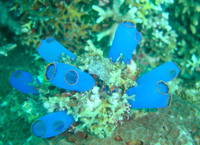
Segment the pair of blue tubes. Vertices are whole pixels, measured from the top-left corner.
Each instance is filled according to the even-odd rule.
[[[131,104],[131,108],[161,108],[170,106],[172,98],[170,94],[170,89],[166,82],[170,81],[176,78],[180,72],[180,68],[173,62],[166,62],[158,67],[146,73],[137,79],[136,83],[137,81],[138,86],[129,89],[125,92],[130,96],[135,94],[135,99],[130,99],[127,101]]]
[[[69,56],[72,60],[76,60],[76,56],[53,38],[49,38],[45,40],[42,40],[40,45],[37,50],[40,55],[44,59],[49,63],[46,68],[45,71],[45,79],[50,82],[54,85],[61,88],[68,90],[77,91],[81,92],[90,90],[94,85],[95,81],[92,76],[87,73],[82,71],[75,67],[64,63],[59,63],[62,58],[62,54],[66,55],[64,56]]]
[[[166,82],[167,82],[177,77],[180,71],[179,67],[173,62],[166,62],[166,63],[147,73],[138,78],[137,81],[138,86],[129,89],[125,92],[130,96],[135,94],[135,100],[131,99],[128,100],[131,105],[131,108],[160,108],[169,106],[171,102],[172,98],[170,94],[170,90]],[[118,61],[122,61],[126,64],[129,64],[131,60],[133,51],[135,50],[139,42],[141,41],[142,37],[140,33],[137,30],[134,23],[130,21],[122,21],[124,22],[120,23],[115,34],[115,35],[112,46],[111,46],[108,57],[114,62]],[[122,54],[122,59],[121,57]]]

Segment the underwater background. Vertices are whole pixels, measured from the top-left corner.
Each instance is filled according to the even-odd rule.
[[[200,0],[72,0],[0,0],[0,102],[1,106],[0,113],[0,145],[66,145],[70,144],[83,145],[138,145],[161,144],[177,145],[182,144],[200,145],[200,25]],[[38,135],[36,131],[42,132],[43,126],[34,126],[38,119],[55,113],[67,111],[67,116],[73,115],[74,121],[66,121],[65,129],[55,135],[44,129],[44,134]],[[60,71],[65,71],[72,66],[75,73],[71,73],[70,79],[71,83],[66,90],[64,83],[69,81],[52,80],[47,77],[54,77],[51,71],[47,76],[48,68],[53,65]],[[160,97],[153,86],[158,82],[166,79],[168,93],[167,102],[157,101],[155,97]],[[134,44],[129,44],[128,30],[118,31],[124,23],[134,25],[134,32],[140,34]],[[91,80],[83,81],[80,86],[71,88],[82,76]],[[172,67],[177,67],[175,79],[167,79],[167,75],[171,75]],[[139,81],[147,72],[151,72],[141,86]],[[119,55],[120,61],[110,59],[117,51]],[[133,53],[130,64],[123,56]],[[137,96],[144,99],[141,104],[137,104]],[[130,87],[138,93],[129,94]],[[32,83],[23,84],[30,78]],[[43,43],[49,43],[48,47],[43,47]],[[163,67],[157,67],[166,63],[171,63]],[[129,46],[134,49],[129,53]],[[49,122],[53,117],[44,121]],[[60,129],[59,122],[56,129]],[[137,107],[133,108],[134,101]],[[50,137],[45,137],[48,132]],[[167,87],[163,83],[161,87]],[[61,116],[57,114],[56,118]]]

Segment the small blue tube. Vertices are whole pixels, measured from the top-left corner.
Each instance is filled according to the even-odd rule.
[[[131,108],[160,108],[167,107],[170,105],[171,101],[171,95],[169,94],[170,90],[167,84],[163,81],[152,81],[150,82],[136,86],[131,88],[126,91],[127,95],[132,96],[130,95],[135,95],[135,98],[133,99],[128,99],[128,101],[131,105]]]
[[[148,82],[152,80],[157,81],[162,80],[166,82],[167,82],[177,77],[180,71],[180,68],[173,62],[167,62],[163,64],[148,72],[139,77],[136,82],[139,84],[142,84]]]
[[[22,92],[26,94],[27,94],[31,95],[29,94],[38,95],[39,93],[39,92],[36,88],[36,87],[32,85],[33,82],[35,78],[34,79],[33,75],[27,72],[20,70],[16,70],[18,71],[13,72],[10,77],[10,83],[12,86],[13,87]],[[38,84],[39,84],[39,80],[36,80]]]
[[[124,22],[120,23],[116,31],[114,39],[111,47],[109,53],[108,57],[112,59],[113,63],[114,61],[115,63],[120,56],[120,54],[124,55],[122,57],[122,61],[124,61],[124,63],[129,64],[132,57],[132,54],[135,49],[140,41],[141,41],[142,36],[141,35],[137,30],[134,23],[130,21],[122,21]],[[121,61],[120,59],[119,61]]]
[[[46,80],[51,82],[54,85],[61,88],[68,90],[78,91],[81,92],[90,90],[94,85],[95,83],[95,81],[92,76],[87,73],[80,70],[73,66],[63,63],[52,63],[48,64],[45,70],[45,74],[44,72],[45,78]]]
[[[50,63],[53,62],[60,62],[60,61],[62,57],[62,53],[64,53],[66,58],[66,56],[68,56],[73,60],[77,59],[76,58],[76,57],[72,52],[68,50],[62,45],[53,38],[48,38],[44,40],[41,40],[40,46],[37,49],[38,52],[42,58],[46,60],[46,61]]]
[[[71,115],[67,115],[67,111],[61,111],[57,112],[51,113],[41,117],[33,123],[31,128],[32,132],[36,137],[47,138],[55,136],[61,134],[63,132],[73,124],[74,120],[73,116]]]

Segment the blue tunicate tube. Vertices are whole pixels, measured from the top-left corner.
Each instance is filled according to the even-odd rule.
[[[137,30],[134,23],[130,21],[122,21],[124,22],[120,23],[116,31],[114,39],[111,47],[109,53],[108,57],[112,59],[113,62],[115,62],[118,60],[118,58],[120,62],[121,60],[125,62],[123,63],[129,64],[132,57],[132,54],[135,49],[140,41],[141,41],[141,35]],[[120,54],[122,54],[122,59],[120,59]]]
[[[44,40],[41,40],[39,47],[37,49],[38,52],[42,58],[46,60],[46,61],[50,63],[53,62],[60,62],[61,58],[63,53],[65,57],[68,56],[73,60],[77,59],[76,58],[76,56],[70,51],[66,49],[63,45],[58,42],[53,38],[48,38]]]
[[[169,95],[170,90],[167,84],[163,81],[150,81],[152,82],[145,83],[129,89],[126,91],[127,95],[132,96],[130,95],[135,95],[135,98],[133,99],[128,99],[129,104],[130,102],[131,108],[160,108],[167,107],[170,105],[171,101],[172,98],[170,94]]]
[[[49,64],[48,64],[45,70],[45,79],[49,81],[54,85],[61,88],[68,90],[77,91],[81,92],[90,90],[94,85],[95,83],[95,81],[92,76],[87,73],[82,71],[75,67],[64,63],[51,63]]]
[[[162,80],[166,82],[167,82],[177,77],[180,71],[180,69],[176,64],[176,63],[169,61],[171,62],[167,62],[146,73],[142,75],[142,76],[137,79],[137,83],[140,84],[141,84],[151,81],[151,80],[156,81]]]
[[[67,111],[61,111],[57,112],[51,113],[41,117],[33,123],[31,128],[32,132],[35,136],[43,138],[47,138],[55,136],[61,134],[63,132],[73,124],[74,120],[73,116],[71,115],[67,115]]]
[[[13,72],[10,77],[10,83],[13,87],[22,92],[26,94],[30,94],[37,95],[39,94],[39,92],[36,88],[32,83],[35,81],[39,84],[39,80],[36,79],[38,78],[33,77],[33,75],[27,72],[20,70],[16,70],[18,71]],[[35,79],[37,80],[34,80]]]

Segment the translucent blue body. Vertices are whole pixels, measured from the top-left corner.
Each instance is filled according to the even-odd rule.
[[[39,137],[46,138],[52,137],[58,135],[64,131],[72,125],[74,121],[74,119],[72,115],[67,115],[67,111],[59,111],[61,112],[57,112],[51,113],[41,117],[33,123],[32,128],[32,132],[35,136]]]
[[[52,84],[58,87],[68,90],[78,91],[81,92],[89,90],[94,86],[95,82],[95,81],[92,76],[87,73],[80,70],[73,66],[63,63],[49,63],[51,64],[47,65],[45,72],[45,76],[46,80],[50,81]]]
[[[114,61],[115,63],[120,56],[121,53],[123,55],[122,59],[119,59],[119,61],[124,61],[124,63],[129,64],[132,57],[132,54],[135,49],[140,41],[141,41],[141,35],[137,30],[133,22],[126,21],[121,23],[120,23],[116,31],[114,39],[111,47],[109,53],[108,57],[112,59],[113,63]]]
[[[139,85],[150,81],[152,80],[156,81],[160,81],[161,80],[167,82],[177,77],[180,71],[180,68],[173,62],[167,62],[163,64],[148,72],[144,74],[136,80]]]
[[[12,86],[13,87],[22,92],[26,94],[30,94],[37,95],[39,94],[39,92],[32,84],[34,80],[32,79],[34,79],[32,74],[29,73],[21,70],[16,70],[18,71],[13,72],[10,77],[10,83]],[[36,81],[39,83],[37,79]]]
[[[139,85],[136,87],[131,88],[126,91],[126,92],[129,96],[134,95],[135,95],[135,99],[130,99],[127,101],[131,104],[131,108],[161,108],[166,107],[170,104],[171,98],[170,94],[169,93],[169,89],[167,85],[163,82],[151,81],[152,82],[147,82],[143,84]]]
[[[41,40],[41,44],[40,45],[37,49],[38,52],[42,58],[46,60],[46,61],[50,63],[51,62],[60,62],[60,61],[62,57],[62,53],[64,53],[64,56],[68,56],[67,55],[72,59],[75,60],[76,58],[76,57],[72,52],[68,50],[62,45],[53,38],[47,38],[49,39]]]
[[[169,89],[167,85],[163,85],[166,83],[157,83],[160,82],[167,82],[177,77],[180,71],[180,68],[173,62],[167,62],[163,64],[139,77],[136,82],[137,82],[138,86],[136,87],[130,88],[125,92],[130,96],[135,94],[135,102],[134,99],[130,99],[128,100],[131,105],[132,105],[131,108],[158,108],[167,107],[170,103],[171,97],[169,93],[160,93],[158,90],[161,89],[165,92],[165,90]],[[163,89],[158,87],[163,86]]]

